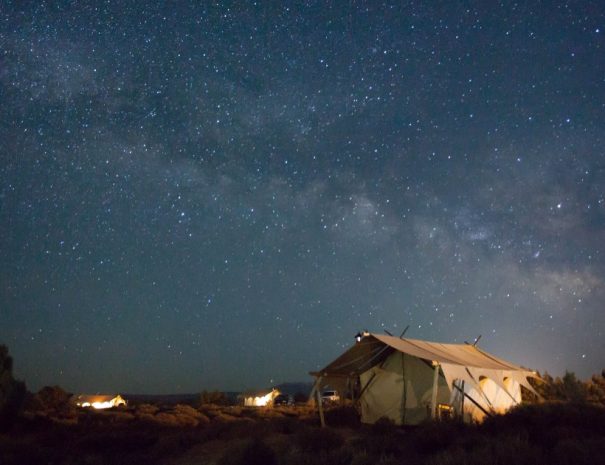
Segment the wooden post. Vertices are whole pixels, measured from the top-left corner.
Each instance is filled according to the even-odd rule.
[[[322,377],[317,377],[315,383],[314,383],[308,398],[307,403],[310,406],[312,406],[312,404],[315,400],[315,393],[317,389],[318,383],[321,378]]]
[[[320,419],[321,426],[322,428],[326,426],[323,409],[323,406],[321,393],[321,389],[319,387],[316,391],[316,395],[318,408]],[[320,386],[321,376],[318,380],[318,386]]]
[[[346,395],[351,397],[352,402],[354,402],[354,392],[353,392],[351,376],[349,374],[347,377],[347,390]],[[341,395],[340,397],[341,403],[341,405],[344,405],[345,401],[345,395]]]
[[[437,399],[438,387],[439,371],[440,367],[439,363],[435,362],[434,371],[432,391],[431,404],[431,418],[436,420],[437,414]]]

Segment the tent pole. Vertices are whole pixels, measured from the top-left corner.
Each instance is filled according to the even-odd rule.
[[[318,387],[318,384],[321,378],[321,376],[320,376],[316,378],[315,383],[314,383],[308,398],[307,404],[311,406],[314,401],[315,397],[315,393]]]
[[[438,362],[435,362],[434,371],[433,382],[431,402],[431,418],[436,420],[437,414],[437,396],[438,386],[439,372],[440,366]]]
[[[351,375],[347,376],[347,394],[350,395],[352,401],[354,404],[355,399],[353,390],[351,376],[349,376]],[[344,405],[344,396],[341,396],[341,404]]]
[[[360,392],[359,396],[357,397],[357,401],[359,401],[367,388],[368,388],[370,384],[374,379],[376,377],[376,373],[373,373],[369,380],[368,381],[363,387]]]
[[[464,424],[464,401],[465,397],[464,393],[465,385],[465,381],[463,380],[461,380],[461,393],[462,391],[461,400],[461,406],[460,408],[462,421]]]
[[[318,409],[320,420],[321,426],[322,428],[326,426],[323,409],[323,404],[321,395],[321,391],[318,387],[318,389],[316,389],[316,394]],[[319,387],[320,382],[322,377],[320,376],[317,383]]]
[[[401,424],[405,426],[405,422],[407,403],[407,388],[405,372],[405,353],[401,352],[401,357],[402,381],[402,395],[401,418]],[[409,326],[403,332],[401,338]]]
[[[494,415],[488,411],[462,389],[458,386],[455,384],[453,384],[454,387],[462,393],[464,397],[468,398],[471,402],[483,412],[486,416],[491,417]]]

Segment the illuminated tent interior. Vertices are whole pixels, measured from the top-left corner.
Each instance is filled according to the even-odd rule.
[[[365,333],[357,343],[320,371],[310,373],[317,378],[311,396],[328,386],[339,391],[342,398],[351,398],[360,410],[362,423],[373,423],[383,416],[398,424],[417,424],[427,419],[448,416],[462,417],[464,421],[480,421],[487,415],[503,412],[521,402],[521,386],[535,393],[527,378],[535,376],[533,372],[496,357],[473,345],[467,344],[449,344],[402,338],[386,335]]]
[[[240,398],[242,398],[244,406],[249,406],[260,407],[272,405],[274,400],[280,393],[277,389],[273,389],[270,391],[265,391],[249,392],[241,395]]]
[[[121,405],[126,405],[126,401],[119,395],[111,394],[113,395],[86,395],[82,394],[75,397],[75,402],[77,406],[86,408],[91,407],[95,409],[106,409],[120,406]]]

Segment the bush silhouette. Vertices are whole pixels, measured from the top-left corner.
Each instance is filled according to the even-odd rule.
[[[199,400],[199,405],[201,406],[210,404],[217,405],[229,405],[230,403],[229,397],[223,392],[219,391],[207,391],[205,390],[200,393]]]
[[[4,345],[0,345],[0,429],[5,429],[9,428],[17,417],[21,409],[26,393],[26,388],[23,382],[15,380],[12,373],[13,361],[9,354],[8,348]]]
[[[244,442],[240,446],[227,451],[218,463],[221,465],[277,465],[278,461],[276,456],[272,449],[260,439],[254,439],[249,441]]]

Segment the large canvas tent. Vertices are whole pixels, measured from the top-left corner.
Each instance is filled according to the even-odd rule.
[[[527,379],[535,373],[490,354],[471,344],[448,344],[367,333],[357,343],[320,371],[310,373],[316,377],[313,394],[328,386],[338,390],[343,398],[352,398],[360,408],[362,422],[373,423],[381,417],[386,417],[398,424],[417,424],[429,418],[439,417],[440,413],[462,417],[466,421],[479,421],[493,412],[503,412],[521,402],[521,386],[535,393]]]

